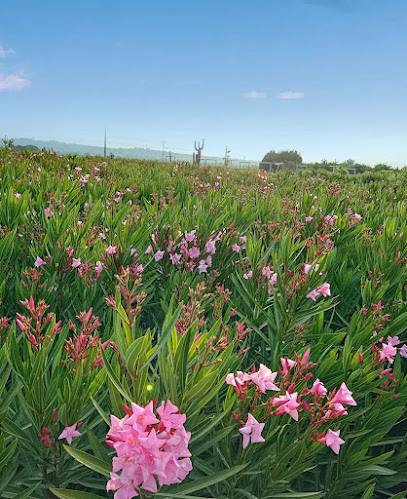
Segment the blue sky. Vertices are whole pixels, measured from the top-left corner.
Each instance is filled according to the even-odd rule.
[[[325,159],[342,161],[349,158],[372,164],[383,162],[398,166],[407,165],[407,67],[406,0],[68,0],[14,0],[1,5],[0,36],[0,135],[51,139],[97,145],[102,143],[104,126],[108,126],[108,140],[111,146],[147,146],[161,148],[164,140],[168,150],[192,151],[193,141],[205,137],[204,153],[222,155],[227,144],[233,157],[260,158],[270,149],[298,149],[306,161]]]

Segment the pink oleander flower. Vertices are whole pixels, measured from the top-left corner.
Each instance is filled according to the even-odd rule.
[[[164,254],[164,251],[158,250],[160,251],[157,251],[154,255],[154,259],[157,263],[159,261],[163,258]]]
[[[326,434],[326,435],[322,440],[323,443],[332,449],[335,454],[339,454],[340,446],[344,444],[346,442],[339,437],[340,433],[340,430],[334,431],[330,430],[329,428]]]
[[[318,379],[316,379],[310,391],[310,393],[314,394],[318,396],[325,396],[327,393],[327,389],[325,388],[323,383]]]
[[[191,259],[195,259],[199,258],[200,254],[200,251],[198,247],[194,246],[193,246],[189,249],[188,253]]]
[[[262,272],[262,276],[269,278],[274,274],[272,270],[270,268],[268,264],[267,266],[263,267]]]
[[[215,241],[210,240],[209,242],[208,240],[205,246],[205,249],[206,253],[211,254],[215,254],[216,250],[216,245]]]
[[[330,285],[329,283],[325,283],[320,287],[318,288],[318,292],[324,296],[325,297],[330,296],[331,294],[330,289]]]
[[[399,350],[399,354],[404,358],[407,358],[407,346],[405,343]]]
[[[348,390],[348,389],[345,383],[343,382],[333,398],[331,402],[334,404],[336,403],[349,405],[352,406],[356,406],[357,404],[353,398],[352,396],[352,392]]]
[[[265,439],[260,435],[266,423],[259,423],[249,412],[248,419],[244,427],[239,429],[239,431],[243,436],[243,450],[247,447],[249,443],[258,443],[265,442]]]
[[[81,259],[79,258],[73,258],[72,263],[72,268],[75,268],[80,267],[81,263]]]
[[[361,214],[355,213],[353,217],[355,221],[360,222],[362,218],[362,216],[360,215]]]
[[[231,250],[234,252],[239,252],[241,248],[240,247],[238,244],[234,243],[231,247]]]
[[[238,386],[241,386],[246,382],[251,380],[251,376],[241,371],[237,371],[236,376],[232,373],[229,373],[226,378],[226,384],[227,384],[236,388],[238,388]]]
[[[111,415],[111,427],[107,436],[107,442],[116,452],[117,456],[113,458],[113,468],[106,490],[115,491],[115,499],[129,499],[138,495],[138,488],[154,493],[158,492],[158,486],[169,485],[182,482],[192,469],[191,454],[188,449],[190,433],[185,431],[184,425],[186,418],[185,414],[179,414],[178,407],[167,401],[158,407],[155,415],[152,401],[145,408],[133,403],[131,409],[125,406],[126,414],[121,420]]]
[[[382,348],[380,352],[380,361],[384,361],[386,360],[392,364],[394,362],[394,358],[397,353],[397,348],[393,346],[389,343],[382,343]]]
[[[35,267],[38,268],[44,265],[46,265],[46,262],[38,256],[37,257],[34,264]]]
[[[97,261],[95,266],[95,270],[98,277],[99,276],[103,270],[103,265],[101,261]]]
[[[280,391],[278,387],[273,383],[278,373],[273,373],[266,365],[260,364],[259,370],[249,375],[250,378],[253,383],[259,387],[261,394],[265,394],[267,390]]]
[[[295,421],[298,421],[299,414],[297,408],[301,405],[297,401],[298,394],[295,392],[291,394],[287,392],[284,396],[281,396],[274,399],[274,405],[277,405],[278,407],[276,414],[279,415],[289,414]]]
[[[113,255],[117,253],[117,248],[118,247],[114,246],[109,245],[105,250],[106,254],[111,255]]]
[[[153,253],[153,249],[151,243],[147,248],[145,252],[145,254],[149,254]]]
[[[396,346],[400,344],[401,342],[398,336],[393,336],[395,337],[388,336],[387,339],[388,343],[392,346]]]
[[[320,293],[318,289],[315,289],[311,291],[306,295],[306,298],[308,298],[314,301],[316,301],[317,297],[321,294]]]
[[[270,295],[272,291],[277,282],[278,274],[273,272],[269,280],[268,281],[268,292]]]
[[[48,218],[53,215],[53,211],[48,207],[45,209],[44,210],[44,215]]]
[[[59,435],[58,439],[66,439],[68,445],[71,445],[73,437],[77,437],[82,435],[81,434],[77,429],[78,424],[73,424],[75,425],[65,427],[61,434]]]
[[[190,233],[186,232],[185,233],[185,239],[187,242],[191,242],[194,241],[196,232],[196,230],[192,230]]]
[[[207,271],[208,266],[205,261],[206,260],[202,260],[199,262],[198,269],[199,274],[206,273]]]
[[[248,273],[243,274],[243,278],[247,280],[248,280],[252,279],[253,273],[251,269]]]
[[[280,361],[282,365],[283,372],[285,375],[289,374],[289,371],[296,365],[296,361],[286,358],[280,358]]]
[[[313,219],[313,217],[311,216],[307,216],[305,219],[306,223],[311,223]]]
[[[313,272],[314,272],[318,271],[319,267],[319,264],[304,264],[304,271],[307,275],[309,273],[312,268],[311,274]]]
[[[180,264],[181,256],[181,255],[176,253],[174,254],[170,254],[169,257],[173,265],[179,266],[178,265]]]

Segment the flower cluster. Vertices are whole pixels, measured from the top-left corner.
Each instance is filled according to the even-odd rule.
[[[307,412],[308,426],[312,431],[312,440],[323,443],[332,449],[335,453],[339,453],[339,447],[345,442],[339,437],[340,430],[335,431],[329,430],[318,435],[315,430],[343,415],[348,414],[346,406],[357,406],[345,383],[330,393],[317,378],[310,389],[305,383],[312,378],[312,374],[308,371],[317,365],[309,362],[310,348],[302,356],[295,355],[295,360],[281,358],[281,366],[277,372],[273,372],[262,363],[257,371],[255,367],[249,374],[239,371],[235,374],[231,373],[226,376],[226,383],[235,389],[241,402],[240,411],[231,415],[243,426],[239,431],[243,436],[243,448],[247,447],[249,443],[261,442],[265,441],[261,434],[265,425],[264,421],[271,417],[288,415],[298,423],[300,412]],[[262,396],[268,391],[280,392],[282,394],[270,396],[267,401],[261,401]],[[258,415],[258,421],[253,415],[253,411]],[[298,388],[301,383],[302,389]],[[278,375],[280,380],[276,381]]]
[[[192,465],[188,448],[190,433],[185,430],[184,425],[187,417],[183,414],[179,414],[178,408],[169,401],[163,403],[154,411],[154,402],[151,401],[147,406],[143,407],[133,403],[131,409],[124,405],[127,414],[121,419],[111,415],[111,427],[107,435],[107,443],[117,452],[117,457],[113,457],[113,471],[107,486],[107,490],[115,491],[115,499],[129,499],[139,495],[137,488],[156,493],[158,489],[157,482],[159,486],[181,483],[192,469]]]

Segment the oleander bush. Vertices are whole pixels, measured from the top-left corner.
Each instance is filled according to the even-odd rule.
[[[315,171],[271,173],[119,159],[66,157],[43,151],[17,152],[3,147],[0,158],[0,497],[31,498],[93,499],[103,497],[254,499],[279,498],[376,499],[407,497],[407,375],[407,172],[350,174]]]

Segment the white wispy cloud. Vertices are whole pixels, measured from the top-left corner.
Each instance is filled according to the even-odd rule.
[[[245,92],[243,93],[243,97],[250,99],[263,99],[267,97],[267,93],[266,92],[254,91],[248,91],[250,92]]]
[[[12,49],[8,49],[2,48],[4,47],[0,45],[0,58],[5,58],[9,55],[13,54],[14,52],[14,50]]]
[[[7,90],[21,90],[29,85],[29,80],[24,77],[24,76],[16,74],[10,74],[8,75],[0,74],[0,91]]]
[[[292,91],[287,91],[279,94],[279,98],[282,99],[300,99],[304,97],[304,92]]]

